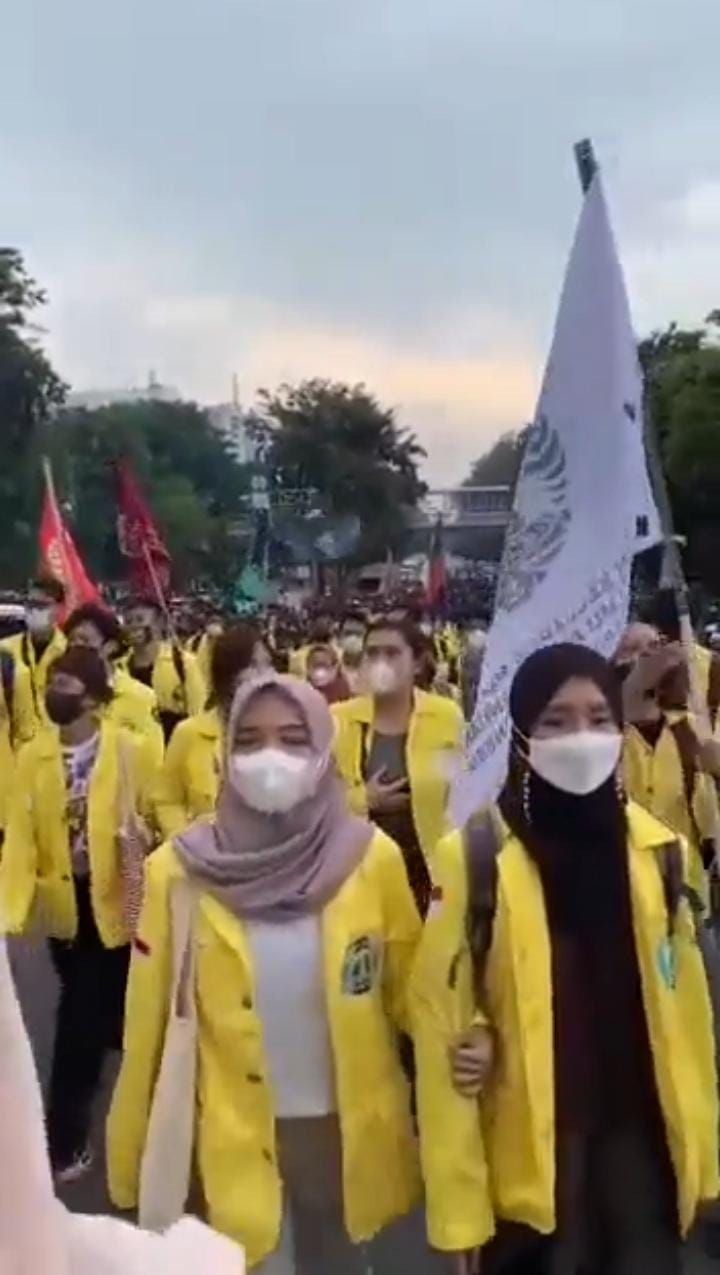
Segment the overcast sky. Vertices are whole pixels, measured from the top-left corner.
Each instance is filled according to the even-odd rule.
[[[720,303],[720,7],[716,0],[153,0],[9,0],[3,7],[0,91],[0,241],[22,248],[32,271],[50,290],[47,343],[59,371],[78,389],[138,384],[153,368],[160,380],[205,403],[228,400],[233,370],[248,404],[258,386],[311,375],[366,381],[417,432],[430,453],[425,476],[436,484],[455,483],[494,436],[531,416],[579,201],[571,145],[591,133],[602,161],[638,331],[676,319],[695,323]]]

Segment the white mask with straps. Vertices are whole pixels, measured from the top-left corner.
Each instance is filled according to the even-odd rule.
[[[365,679],[372,694],[379,695],[390,695],[399,689],[399,677],[394,667],[387,661],[383,659],[368,661]]]
[[[586,796],[596,791],[608,781],[619,763],[622,746],[622,736],[619,732],[589,731],[585,730],[546,738],[531,738],[528,742],[528,761],[533,771],[550,785],[564,792],[578,796]]]
[[[233,786],[247,804],[258,812],[266,814],[285,814],[314,793],[321,775],[315,758],[304,755],[296,755],[281,749],[268,747],[252,753],[232,755],[230,766]]]

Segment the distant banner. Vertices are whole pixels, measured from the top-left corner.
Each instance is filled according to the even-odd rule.
[[[44,571],[63,583],[65,590],[65,602],[58,617],[61,622],[75,609],[84,603],[100,601],[100,596],[97,588],[88,576],[73,539],[64,521],[57,501],[50,465],[46,462],[44,467],[46,487],[39,534],[41,560]]]
[[[647,474],[642,433],[642,380],[624,283],[599,174],[595,175],[586,195],[562,293],[553,342],[536,415],[525,450],[499,576],[495,615],[488,637],[475,714],[467,735],[466,769],[455,779],[452,804],[454,817],[459,824],[498,793],[506,774],[510,729],[507,697],[516,671],[531,652],[563,640],[584,644],[608,656],[615,650],[627,620],[632,556],[660,539],[659,523]]]
[[[118,541],[121,552],[129,559],[131,583],[136,592],[157,595],[162,601],[170,591],[171,559],[156,525],[151,511],[141,491],[136,478],[128,462],[124,460],[116,465],[118,497],[118,518],[117,523]]]

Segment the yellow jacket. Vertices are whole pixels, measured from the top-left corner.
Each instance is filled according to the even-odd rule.
[[[497,1035],[501,1070],[482,1101],[480,1120],[476,1103],[460,1097],[450,1085],[447,1046],[475,1017],[471,964],[466,948],[459,962],[454,989],[450,987],[449,969],[464,945],[467,886],[463,848],[457,832],[440,843],[436,858],[436,893],[411,981],[411,1005],[418,1071],[418,1103],[431,1244],[451,1252],[485,1244],[493,1232],[496,1218],[524,1223],[544,1234],[555,1229],[555,1134],[551,952],[542,887],[536,868],[518,840],[509,834],[498,857],[498,904],[486,973],[488,1016]],[[629,806],[629,861],[634,931],[657,1088],[677,1184],[679,1216],[683,1234],[690,1228],[700,1203],[718,1196],[718,1110],[711,1011],[703,966],[687,904],[682,901],[676,921],[675,952],[677,983],[673,991],[662,977],[658,956],[667,934],[667,913],[656,847],[668,841],[669,830],[637,806]]]
[[[462,714],[452,699],[416,690],[407,743],[407,762],[413,818],[420,843],[426,858],[430,858],[437,843],[450,827],[446,811],[452,765],[461,748],[464,728]],[[371,696],[360,696],[333,706],[332,711],[336,724],[335,756],[340,773],[348,789],[351,807],[358,813],[367,813],[364,773],[364,765],[372,744],[374,704]]]
[[[698,772],[694,782],[691,811],[679,747],[670,724],[666,723],[653,749],[634,726],[626,726],[623,753],[624,781],[628,796],[687,841],[690,847],[690,882],[703,899],[707,893],[704,868],[699,852],[699,840],[712,837],[714,831],[712,790],[714,782],[710,776]],[[677,713],[671,717],[681,718],[683,714]]]
[[[222,733],[220,717],[216,709],[210,709],[179,724],[169,743],[158,785],[155,801],[155,819],[164,838],[170,839],[200,816],[212,814],[215,809],[222,759]]]
[[[30,929],[58,939],[72,940],[77,932],[77,913],[66,818],[66,789],[59,734],[55,728],[48,726],[20,751],[15,774],[15,793],[11,803],[0,869],[0,914],[9,933],[20,933]],[[154,778],[146,746],[135,736],[118,730],[111,722],[101,720],[99,752],[90,779],[88,798],[88,847],[91,870],[91,898],[95,920],[104,945],[110,949],[129,941],[123,919],[121,883],[116,838],[120,814],[120,749],[124,748],[131,763],[138,813],[145,814]]]
[[[210,694],[211,682],[211,666],[212,654],[216,639],[208,633],[203,633],[198,639],[194,639],[187,645],[188,652],[193,655],[203,680],[206,696]]]
[[[194,656],[177,646],[177,659],[171,642],[162,642],[154,666],[152,678],[152,688],[155,693],[159,713],[173,713],[187,718],[203,710],[207,695],[202,675]],[[124,656],[118,666],[129,672],[130,656]],[[185,672],[184,679],[179,678],[176,664],[178,659],[182,661]]]
[[[29,671],[34,712],[37,725],[49,725],[49,720],[46,713],[44,700],[49,670],[56,659],[66,651],[67,641],[62,631],[55,627],[50,642],[39,660],[36,660],[34,647],[30,636],[27,632],[14,635],[2,641],[1,646],[15,657],[18,665],[22,664]]]
[[[419,1198],[420,1186],[407,1083],[398,1058],[395,1022],[403,1023],[407,980],[419,934],[419,923],[399,850],[383,833],[377,832],[363,861],[324,910],[322,920],[327,998],[342,1136],[346,1227],[354,1241],[366,1240],[392,1219],[407,1212]],[[245,1244],[251,1265],[259,1262],[276,1247],[281,1223],[282,1192],[276,1159],[273,1105],[260,1021],[254,1006],[254,977],[251,950],[244,925],[208,893],[198,900],[196,997],[199,1023],[196,1137],[197,1163],[211,1226]],[[182,871],[171,845],[167,843],[148,860],[145,904],[131,966],[126,1013],[124,1059],[109,1118],[108,1155],[111,1198],[119,1208],[128,1209],[137,1205],[139,1169],[148,1125],[148,1115],[162,1051],[171,979],[171,936],[168,931],[168,892]],[[378,956],[372,988],[356,995],[344,989],[344,971],[362,942],[369,939]]]
[[[14,789],[15,760],[19,749],[33,737],[37,727],[33,701],[30,673],[26,666],[15,659],[12,687],[12,704],[8,707],[3,682],[0,678],[0,832],[5,827],[8,804]]]
[[[124,668],[116,668],[113,673],[113,698],[105,711],[104,716],[117,727],[124,729],[146,740],[150,754],[154,756],[157,770],[162,764],[164,753],[164,737],[158,717],[157,700],[154,691],[133,677]]]

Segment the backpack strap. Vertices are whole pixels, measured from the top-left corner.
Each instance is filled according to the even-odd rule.
[[[486,809],[469,821],[463,831],[463,840],[467,885],[467,905],[465,919],[465,941],[472,960],[474,989],[476,1006],[480,1007],[484,994],[484,981],[486,965],[492,942],[497,901],[498,879],[497,857],[500,849],[501,837],[493,814]],[[452,961],[450,972],[450,985],[454,987],[457,977],[457,968],[462,951]]]
[[[3,695],[8,717],[8,726],[11,744],[13,743],[14,731],[14,698],[16,669],[14,656],[9,652],[2,650],[0,654],[0,679],[2,683]]]
[[[693,803],[696,782],[699,771],[699,744],[695,734],[686,717],[681,718],[670,724],[669,728],[675,741],[682,769],[684,793],[694,837],[699,848],[704,839],[695,817]]]
[[[717,721],[718,713],[720,709],[720,655],[713,653],[711,657],[707,701],[707,706],[711,724],[714,730]]]
[[[680,843],[675,840],[657,847],[657,853],[660,873],[662,881],[666,909],[668,937],[673,938],[679,906],[685,893],[684,870],[683,858]]]
[[[173,641],[171,647],[174,668],[182,689],[185,703],[185,709],[186,715],[189,715],[189,711],[186,680],[187,682],[186,667],[182,650],[177,642]]]

